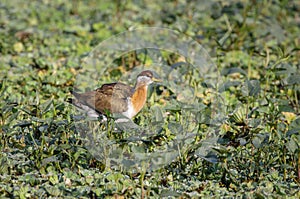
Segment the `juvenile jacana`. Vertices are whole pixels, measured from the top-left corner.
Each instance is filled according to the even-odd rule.
[[[102,85],[101,87],[95,90],[83,93],[78,93],[74,91],[72,93],[76,99],[72,99],[72,103],[77,107],[85,111],[89,117],[94,117],[105,116],[108,112],[113,114],[114,113],[122,114],[124,116],[131,119],[138,114],[145,104],[147,98],[147,94],[148,86],[152,83],[159,80],[153,77],[153,73],[149,70],[145,70],[140,73],[137,77],[135,86],[133,87],[119,82],[115,83],[110,83]]]

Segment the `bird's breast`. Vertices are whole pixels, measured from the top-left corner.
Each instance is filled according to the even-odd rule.
[[[128,114],[129,118],[131,118],[135,116],[143,107],[146,101],[147,97],[147,87],[141,87],[137,88],[131,98],[128,102]]]

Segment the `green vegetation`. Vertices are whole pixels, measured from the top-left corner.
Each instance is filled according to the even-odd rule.
[[[221,197],[270,198],[300,197],[300,46],[300,2],[296,0],[292,1],[267,0],[255,1],[168,1],[70,1],[29,1],[5,0],[0,2],[0,194],[0,198],[38,198],[55,197],[59,198],[154,197],[195,198],[202,197],[217,198]],[[197,120],[199,125],[197,135],[190,146],[181,148],[181,155],[169,164],[154,171],[145,171],[129,172],[124,170],[109,168],[93,156],[85,146],[72,118],[73,108],[66,103],[76,81],[76,75],[87,72],[82,67],[82,59],[103,40],[132,28],[150,26],[170,28],[194,39],[206,49],[216,64],[223,79],[219,95],[224,100],[226,117],[217,124],[217,135],[212,136],[205,133],[210,126],[204,118],[211,99],[209,89],[200,89],[196,96],[201,106]],[[148,145],[149,149],[155,151],[162,142],[168,142],[174,138],[173,132],[178,122],[177,130],[186,133],[182,118],[186,117],[184,108],[177,106],[174,94],[165,87],[156,87],[141,114],[136,117],[134,121],[141,126],[163,121],[164,125],[160,135],[154,138],[156,142]],[[122,72],[131,70],[141,63],[148,63],[152,61],[142,52],[130,52],[114,62],[114,67],[107,71],[107,75],[99,83],[114,81],[121,77]],[[162,60],[171,65],[180,62],[181,57],[164,51],[160,55]],[[185,77],[191,84],[202,82],[193,71],[185,71]],[[201,151],[207,148],[210,153],[202,155]],[[168,111],[171,117],[163,116]],[[119,139],[118,135],[111,135]]]

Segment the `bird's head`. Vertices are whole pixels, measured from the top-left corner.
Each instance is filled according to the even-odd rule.
[[[158,82],[162,81],[158,79],[154,77],[154,76],[153,72],[149,70],[144,70],[146,71],[142,71],[137,77],[137,80],[136,85],[139,86],[147,86],[154,82]]]

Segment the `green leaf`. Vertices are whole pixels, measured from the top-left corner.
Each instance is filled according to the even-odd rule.
[[[160,122],[164,120],[163,115],[163,113],[160,107],[158,106],[153,106],[155,107],[152,107],[153,112],[154,111],[155,120],[156,122]]]
[[[300,75],[294,74],[293,74],[289,76],[287,80],[287,82],[289,85],[293,85],[298,84],[299,86],[300,82]]]
[[[242,94],[245,96],[258,96],[260,92],[261,88],[260,87],[260,82],[257,80],[246,80],[242,88]]]
[[[219,90],[219,92],[223,92],[227,90],[231,87],[236,87],[242,84],[241,83],[240,81],[228,81],[224,82],[224,83],[220,85]]]
[[[52,99],[51,99],[47,101],[41,105],[40,106],[42,111],[42,115],[43,114],[47,112],[52,108],[53,108],[53,103]]]
[[[292,153],[295,153],[297,149],[298,151],[299,147],[299,143],[298,145],[295,140],[293,138],[289,139],[289,140],[286,144],[287,149]],[[298,140],[298,144],[299,142],[300,140]]]
[[[33,125],[32,124],[32,122],[28,121],[22,121],[17,124],[13,126],[16,127],[23,127],[21,128],[26,127]]]
[[[58,161],[57,156],[51,156],[42,160],[42,166],[44,166],[48,164],[49,163],[53,162],[57,162]]]
[[[239,73],[243,75],[247,76],[247,72],[244,70],[240,68],[234,67],[230,68],[225,68],[221,71],[221,75],[225,76],[236,73]]]
[[[260,148],[261,146],[262,140],[258,137],[254,137],[252,141],[252,145],[253,144],[255,148]]]

